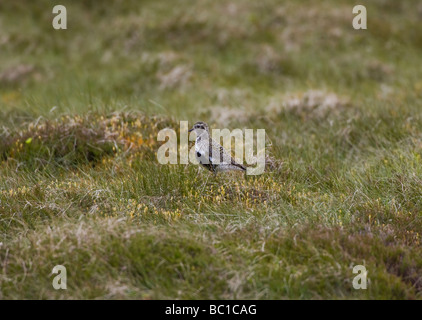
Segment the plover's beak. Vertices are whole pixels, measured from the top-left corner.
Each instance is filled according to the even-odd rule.
[[[195,128],[190,128],[192,129],[188,130],[188,132],[192,132],[194,129]]]

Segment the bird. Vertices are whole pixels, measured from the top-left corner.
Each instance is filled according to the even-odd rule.
[[[209,126],[205,122],[199,121],[194,124],[193,126],[188,132],[194,131],[196,135],[195,147],[196,157],[200,165],[216,175],[217,172],[224,171],[235,170],[246,171],[246,167],[236,162],[234,158],[221,145],[211,138],[209,131]]]

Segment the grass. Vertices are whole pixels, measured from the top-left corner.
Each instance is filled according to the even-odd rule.
[[[352,4],[347,1],[290,1],[282,4],[275,0],[231,2],[202,0],[194,3],[183,1],[171,8],[168,1],[127,1],[62,1],[68,12],[68,30],[56,31],[51,27],[52,7],[49,1],[1,2],[0,7],[0,250],[0,299],[422,299],[422,156],[421,8],[411,1],[378,0],[367,3],[368,30],[352,29]],[[265,128],[270,145],[267,171],[262,175],[245,179],[234,172],[213,177],[193,165],[160,165],[156,159],[158,130],[168,127],[178,129],[180,120],[207,121],[215,128]],[[367,290],[354,290],[352,285],[354,265],[366,265],[369,281]],[[68,290],[54,290],[52,268],[58,264],[67,266]]]

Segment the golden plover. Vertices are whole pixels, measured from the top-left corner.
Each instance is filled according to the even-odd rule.
[[[202,166],[215,174],[220,171],[237,170],[246,171],[246,169],[243,165],[236,162],[235,160],[221,145],[211,138],[208,125],[203,122],[196,122],[189,132],[193,131],[197,134],[195,146],[196,156],[198,161]]]

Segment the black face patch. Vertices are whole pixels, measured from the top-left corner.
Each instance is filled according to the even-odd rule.
[[[201,153],[199,152],[196,153],[198,158],[202,157],[201,156]]]

